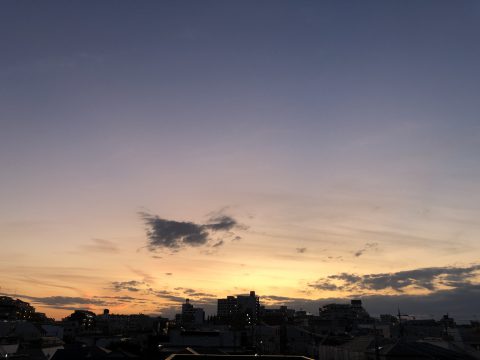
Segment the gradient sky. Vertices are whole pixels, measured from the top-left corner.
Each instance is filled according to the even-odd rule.
[[[454,296],[479,295],[480,213],[480,1],[244,1],[3,1],[0,11],[0,291],[32,302],[37,308],[60,319],[74,308],[111,309],[115,312],[168,314],[186,297],[208,308],[217,297],[254,290],[272,304],[311,304],[314,311],[322,299],[362,295],[367,300],[385,299],[394,313],[398,302],[420,296],[435,302],[442,296],[446,313]],[[152,245],[143,213],[158,221],[191,222],[201,229],[222,216],[236,221],[228,231],[208,231],[208,242],[174,248]],[[466,301],[464,317],[480,314],[480,310]],[[358,277],[342,286],[342,273]],[[367,283],[372,276],[388,283]]]

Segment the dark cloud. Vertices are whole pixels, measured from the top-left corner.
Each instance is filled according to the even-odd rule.
[[[209,223],[205,225],[203,225],[204,228],[209,229],[215,231],[228,231],[238,226],[238,225],[237,221],[230,217],[225,215],[222,215],[210,218]]]
[[[296,252],[299,253],[305,253],[307,250],[307,248],[303,247],[301,248],[296,248]]]
[[[202,292],[193,292],[189,294],[189,296],[199,298],[201,299],[196,299],[196,301],[200,301],[207,298],[208,299],[213,299],[211,298],[217,299],[217,297],[213,294]]]
[[[389,313],[394,315],[399,307],[403,313],[419,317],[428,317],[439,318],[445,314],[448,313],[460,322],[475,319],[478,314],[478,300],[480,297],[480,284],[465,284],[459,288],[440,290],[424,295],[410,295],[406,294],[390,295],[378,295],[354,296],[342,298],[322,298],[313,300],[304,298],[293,298],[271,295],[261,297],[268,305],[277,307],[281,305],[286,305],[291,308],[305,310],[317,315],[319,307],[331,303],[347,303],[354,298],[358,298],[362,300],[364,306],[373,316]]]
[[[424,295],[411,295],[403,294],[388,296],[374,295],[363,297],[365,304],[368,304],[368,309],[373,313],[377,314],[389,312],[394,313],[396,309],[401,308],[402,312],[417,316],[430,316],[439,317],[444,314],[448,313],[460,320],[468,320],[473,319],[478,312],[478,300],[480,297],[480,285],[476,284],[463,284],[462,287],[446,290],[440,290]]]
[[[174,290],[179,291],[181,291],[185,293],[191,293],[196,292],[196,290],[189,288],[178,287],[174,288]]]
[[[148,293],[168,302],[177,304],[184,303],[187,298],[192,302],[203,307],[207,307],[209,309],[216,309],[216,306],[218,297],[214,294],[204,292],[189,288],[177,287],[172,290],[157,290],[152,288],[148,289]],[[170,305],[167,305],[166,308],[170,308]],[[180,310],[177,308],[176,313]],[[208,312],[213,314],[215,312]]]
[[[73,305],[77,304],[84,305],[88,305],[105,306],[110,304],[104,300],[100,299],[87,298],[77,297],[55,296],[51,296],[49,297],[42,297],[30,298],[38,303],[48,306],[54,306]]]
[[[319,307],[331,303],[347,303],[354,298],[360,298],[368,311],[373,315],[386,314],[386,313],[395,314],[399,307],[404,313],[419,317],[428,317],[439,318],[445,314],[448,313],[460,322],[475,319],[478,314],[478,300],[480,297],[480,284],[472,284],[464,283],[462,287],[438,290],[428,294],[418,295],[410,295],[402,293],[395,295],[376,295],[354,296],[342,298],[322,298],[313,300],[304,298],[294,298],[271,295],[261,297],[271,306],[275,306],[286,305],[291,308],[305,310],[317,315]]]
[[[37,297],[21,294],[0,293],[0,295],[3,295],[11,297],[18,298],[28,301],[36,305],[41,305],[53,308],[57,308],[62,309],[69,305],[77,305],[84,306],[107,306],[112,305],[108,299],[99,298],[95,297],[91,298],[77,297],[59,296]]]
[[[328,279],[332,279],[341,280],[348,283],[355,283],[360,281],[361,279],[361,277],[357,275],[345,273],[340,273],[342,274],[333,275],[329,276]]]
[[[113,299],[119,302],[128,303],[139,302],[143,302],[148,301],[145,299],[137,298],[129,296],[95,296],[92,298],[99,299]]]
[[[341,289],[341,287],[340,287],[334,283],[328,280],[320,280],[313,284],[309,284],[309,286],[313,287],[318,290],[327,291],[332,291]]]
[[[369,250],[374,250],[378,249],[378,243],[374,243],[376,242],[372,243],[366,243],[363,248],[360,249],[355,252],[354,255],[355,257],[359,257]]]
[[[212,240],[211,235],[213,232],[229,232],[227,236],[231,236],[236,235],[228,231],[237,228],[243,228],[232,217],[224,215],[218,215],[213,217],[205,224],[198,224],[191,222],[176,221],[163,219],[157,216],[141,211],[140,215],[146,226],[146,230],[148,242],[148,248],[153,251],[157,249],[167,249],[177,251],[185,247],[196,247],[206,245],[211,245]],[[211,246],[218,247],[223,244],[223,240],[218,240]]]
[[[183,296],[179,296],[175,293],[165,290],[156,290],[150,289],[150,293],[162,299],[167,300],[171,302],[182,303],[187,299]]]
[[[219,241],[212,245],[212,247],[219,247],[223,245],[224,243],[224,241],[223,240],[219,240]]]
[[[320,290],[338,290],[364,292],[369,291],[394,290],[398,292],[402,292],[408,288],[413,288],[433,291],[438,290],[440,285],[455,287],[461,287],[465,285],[469,285],[473,279],[477,276],[480,269],[480,265],[474,265],[467,267],[437,267],[423,268],[397,272],[393,273],[384,273],[363,275],[344,273],[329,276],[325,278],[321,278],[317,282],[309,284],[310,287]]]
[[[283,296],[271,295],[266,295],[261,297],[262,299],[263,300],[277,302],[283,302],[288,303],[293,301],[297,299],[295,298],[287,297]]]
[[[71,311],[79,309],[90,309],[94,311],[99,308],[111,307],[128,304],[139,304],[146,303],[146,299],[136,298],[128,296],[104,296],[82,297],[56,296],[38,297],[21,294],[0,293],[2,295],[21,299],[29,302],[36,306],[36,305],[43,306],[54,309],[68,310]]]
[[[147,236],[149,243],[149,248],[153,249],[160,248],[170,248],[177,249],[186,246],[196,246],[205,244],[208,240],[208,232],[200,225],[190,222],[182,222],[166,220],[143,212],[141,215],[147,227]]]
[[[124,282],[115,281],[111,283],[113,291],[120,291],[124,290],[133,292],[137,292],[141,290],[141,288],[140,287],[144,285],[144,282],[136,281],[137,280],[133,280],[129,281],[122,281]]]
[[[191,297],[210,298],[214,298],[215,296],[214,294],[202,292],[189,288],[177,287],[173,290],[181,292],[187,296]]]

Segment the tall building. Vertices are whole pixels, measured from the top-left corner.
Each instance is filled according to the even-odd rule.
[[[237,312],[237,299],[233,296],[227,296],[227,298],[223,299],[218,299],[217,304],[217,316],[222,319],[229,319],[233,317]]]
[[[182,312],[180,317],[178,318],[184,326],[185,325],[192,324],[199,325],[203,323],[205,318],[205,313],[203,309],[201,308],[197,308],[195,307],[191,304],[189,299],[186,299],[185,303],[183,304],[182,305]]]
[[[217,306],[217,315],[219,319],[227,322],[236,321],[244,322],[247,325],[257,323],[259,318],[260,304],[259,296],[255,295],[255,291],[250,291],[249,295],[228,296],[227,298],[222,299],[218,299]]]

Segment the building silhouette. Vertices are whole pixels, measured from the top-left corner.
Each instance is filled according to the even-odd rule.
[[[229,296],[223,299],[218,299],[217,306],[217,316],[220,320],[228,323],[235,322],[243,323],[246,325],[256,324],[258,322],[260,313],[260,299],[255,293],[255,291],[250,291],[249,295],[245,295]]]

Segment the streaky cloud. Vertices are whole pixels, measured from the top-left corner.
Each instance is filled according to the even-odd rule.
[[[130,281],[115,281],[111,283],[112,287],[112,289],[116,292],[122,291],[123,290],[133,292],[137,292],[141,290],[141,285],[142,287],[145,283],[140,281],[132,280]]]
[[[354,255],[355,257],[359,257],[363,255],[366,252],[370,250],[377,250],[378,248],[378,243],[374,242],[372,243],[366,243],[363,248],[360,249],[355,252]]]
[[[99,253],[116,253],[120,252],[120,250],[117,245],[113,242],[109,240],[94,238],[90,244],[86,244],[81,246],[82,249],[88,252]]]
[[[342,273],[332,275],[319,279],[315,282],[308,284],[309,287],[319,290],[336,290],[353,292],[354,291],[362,293],[366,291],[374,292],[390,290],[400,293],[411,288],[430,291],[435,291],[440,289],[444,286],[459,288],[471,285],[480,272],[480,263],[466,267],[432,267],[415,269],[390,273],[367,274],[363,275],[350,273]]]

